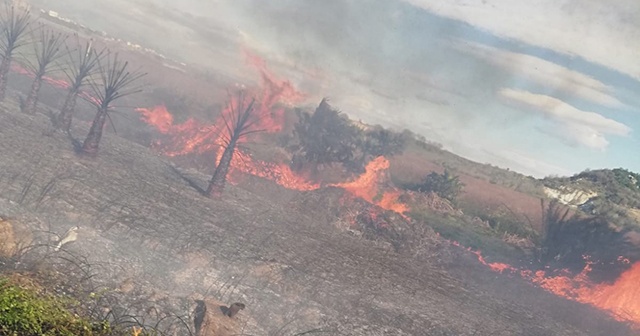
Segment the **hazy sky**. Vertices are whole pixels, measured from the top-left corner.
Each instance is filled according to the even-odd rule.
[[[33,2],[56,10],[88,25],[120,34],[139,43],[165,50],[168,54],[230,73],[244,71],[238,50],[243,46],[256,51],[268,59],[281,75],[289,77],[313,97],[329,96],[334,105],[354,117],[370,122],[409,128],[461,155],[536,176],[574,173],[588,168],[621,167],[640,172],[640,0],[447,0],[371,0],[221,0],[159,1],[38,0]]]

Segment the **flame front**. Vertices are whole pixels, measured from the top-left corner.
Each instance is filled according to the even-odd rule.
[[[262,90],[258,100],[261,119],[261,129],[265,129],[271,132],[276,132],[281,131],[284,124],[284,108],[276,107],[279,104],[285,104],[290,105],[298,103],[305,99],[305,94],[298,91],[290,81],[280,79],[268,69],[264,60],[258,56],[244,49],[244,53],[248,63],[256,69],[260,74],[262,82]]]
[[[535,272],[528,270],[520,269],[504,263],[495,263],[487,262],[479,251],[473,251],[467,248],[471,252],[477,256],[479,262],[488,267],[495,272],[502,273],[507,272],[518,275],[524,279],[556,295],[582,303],[591,305],[607,311],[617,320],[634,322],[638,326],[640,326],[640,282],[640,262],[635,263],[627,270],[612,284],[595,284],[588,278],[594,264],[588,256],[584,256],[585,260],[585,266],[579,274],[573,276],[568,270],[550,271],[539,270]],[[628,259],[619,256],[618,262],[629,263]],[[451,242],[457,246],[462,246],[456,242]]]
[[[409,210],[405,204],[399,202],[400,192],[395,190],[382,193],[382,195],[379,194],[380,190],[379,182],[390,166],[389,162],[385,157],[381,156],[368,163],[363,174],[353,181],[339,184],[335,184],[332,186],[340,187],[345,189],[355,196],[362,198],[371,203],[379,206],[384,209],[393,211],[402,214]]]
[[[480,252],[467,249],[477,256],[478,261],[495,272],[516,274],[526,280],[556,295],[604,309],[617,319],[640,323],[640,262],[635,264],[611,284],[594,284],[588,278],[592,263],[588,260],[582,272],[573,276],[567,271],[554,272],[520,269],[505,263],[487,262]],[[152,146],[169,156],[175,156],[191,154],[216,153],[219,160],[224,145],[223,140],[225,136],[224,116],[229,116],[232,107],[237,108],[246,103],[233,98],[215,123],[207,124],[190,119],[180,124],[175,124],[173,116],[163,105],[148,109],[142,108],[137,109],[143,121],[155,127],[157,131],[168,138],[164,141],[156,142]],[[261,121],[254,127],[270,132],[277,132],[282,130],[284,122],[284,109],[279,104],[293,104],[304,99],[304,94],[297,91],[289,81],[279,79],[267,69],[263,60],[247,52],[248,62],[259,72],[262,80],[262,89],[257,96],[259,100],[256,109]],[[399,200],[401,192],[383,184],[383,178],[391,163],[384,157],[378,157],[367,165],[364,173],[353,181],[331,185],[343,188],[355,197],[359,197],[384,209],[403,214],[410,209]],[[286,188],[297,190],[316,190],[321,186],[295,174],[286,163],[275,163],[256,160],[249,154],[238,148],[231,163],[232,172],[240,172],[262,177],[273,181]],[[457,242],[451,244],[461,246]]]
[[[622,273],[616,281],[610,284],[606,283],[598,284],[594,284],[590,282],[588,276],[592,269],[593,262],[587,261],[586,265],[582,271],[576,276],[564,275],[553,276],[547,277],[544,271],[540,271],[533,274],[533,275],[523,271],[523,275],[530,277],[531,281],[539,285],[543,288],[557,295],[569,298],[582,303],[590,304],[601,309],[607,310],[617,319],[623,321],[632,321],[640,325],[640,274],[640,262],[633,264],[629,269]]]
[[[140,113],[143,121],[168,137],[167,141],[157,141],[151,145],[166,155],[171,157],[192,154],[216,153],[216,160],[220,159],[225,144],[224,139],[229,137],[228,131],[225,125],[225,120],[232,120],[231,115],[247,105],[247,96],[231,96],[228,104],[214,124],[206,124],[191,118],[180,124],[175,124],[173,116],[163,105],[150,108],[139,108],[135,110]],[[258,97],[256,109],[257,122],[251,128],[268,132],[280,132],[284,124],[284,109],[281,104],[294,104],[303,100],[305,95],[297,90],[289,81],[277,78],[266,66],[264,61],[251,53],[246,52],[248,62],[259,72],[262,82],[261,91],[254,96]],[[237,148],[231,164],[232,172],[240,172],[258,176],[272,180],[287,188],[297,190],[313,190],[319,188],[319,184],[311,182],[293,172],[287,164],[266,162],[254,160],[251,155]]]

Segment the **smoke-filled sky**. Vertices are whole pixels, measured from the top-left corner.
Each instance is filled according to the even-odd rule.
[[[444,145],[453,152],[483,163],[490,163],[539,177],[551,174],[569,174],[588,169],[622,167],[640,172],[640,0],[455,0],[447,1],[425,0],[269,0],[111,0],[31,0],[34,4],[50,9],[81,23],[156,49],[188,63],[207,66],[232,76],[246,73],[240,50],[245,47],[265,57],[278,73],[289,78],[315,99],[327,95],[334,105],[355,118],[368,122],[410,129]]]

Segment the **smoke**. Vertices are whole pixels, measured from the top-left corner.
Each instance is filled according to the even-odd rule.
[[[452,41],[469,37],[479,33],[461,22],[435,16],[400,1],[377,1],[343,0],[327,2],[307,1],[268,1],[242,0],[229,7],[234,21],[254,41],[258,41],[259,50],[274,59],[302,68],[317,69],[323,73],[329,83],[323,91],[313,92],[318,95],[329,95],[336,105],[348,113],[368,121],[392,123],[401,128],[422,123],[466,129],[479,120],[492,117],[478,114],[478,109],[487,105],[495,90],[510,79],[508,72],[489,65],[486,61],[454,48]]]
[[[321,97],[328,96],[336,106],[354,118],[400,128],[409,128],[464,155],[478,153],[477,147],[510,150],[514,143],[505,146],[505,136],[495,130],[506,126],[517,129],[516,133],[537,132],[528,123],[531,117],[503,104],[495,97],[501,88],[515,87],[532,92],[547,92],[545,81],[530,81],[528,73],[522,74],[522,67],[513,65],[524,59],[530,64],[545,66],[552,64],[504,53],[504,49],[515,50],[515,43],[477,29],[464,22],[437,15],[400,0],[335,0],[331,1],[293,0],[266,1],[260,0],[163,0],[151,2],[142,0],[89,3],[77,0],[56,1],[32,0],[44,6],[57,6],[61,14],[71,13],[72,18],[85,24],[157,49],[179,60],[204,67],[240,81],[256,80],[254,72],[246,66],[240,51],[244,48],[255,51],[265,58],[271,67],[309,94],[309,104],[315,104]],[[587,90],[573,81],[557,81],[557,92],[593,92],[593,82]],[[546,73],[551,78],[564,78],[563,66],[557,66]],[[466,47],[467,43],[472,46],[488,45],[479,55],[477,49]],[[499,60],[507,57],[512,64],[507,66]],[[538,175],[544,175],[552,172],[526,171]],[[434,129],[448,130],[444,132],[430,132]],[[566,84],[576,86],[569,88],[559,87]]]

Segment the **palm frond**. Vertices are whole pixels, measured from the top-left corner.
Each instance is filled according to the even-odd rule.
[[[28,29],[32,21],[30,11],[18,9],[9,3],[6,3],[0,16],[0,28],[2,32],[0,36],[0,51],[5,58],[12,55],[13,51],[27,43],[24,38],[24,36]]]
[[[56,33],[51,30],[40,27],[38,37],[35,39],[39,42],[34,43],[34,50],[35,63],[29,62],[27,63],[37,78],[40,78],[52,70],[51,67],[56,64],[54,63],[66,55],[65,50],[63,47],[68,36],[61,33]]]
[[[120,61],[118,53],[114,54],[106,54],[105,58],[98,57],[96,61],[96,66],[99,69],[97,79],[90,79],[89,84],[93,90],[97,100],[96,104],[103,108],[111,108],[114,101],[119,99],[142,91],[142,85],[133,85],[139,80],[147,74],[138,70],[128,71],[129,63],[125,61]]]

